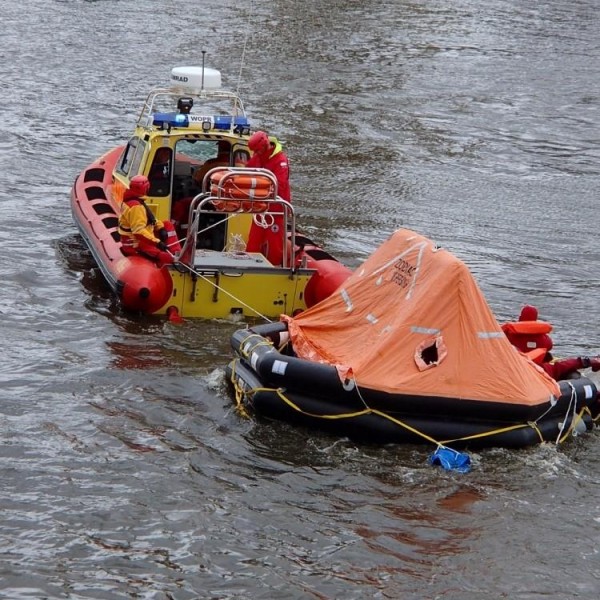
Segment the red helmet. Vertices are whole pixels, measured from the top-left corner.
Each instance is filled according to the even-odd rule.
[[[270,143],[269,139],[267,135],[264,131],[257,131],[250,137],[248,143],[248,147],[253,153],[262,154],[266,153],[270,147]]]
[[[129,191],[132,196],[143,196],[147,194],[150,188],[150,183],[147,177],[143,175],[136,175],[131,179],[130,184]]]

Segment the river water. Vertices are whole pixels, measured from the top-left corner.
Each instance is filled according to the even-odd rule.
[[[598,207],[600,192],[600,3],[596,0],[272,0],[166,1],[2,0],[0,180],[4,241],[0,246],[2,360],[0,416],[0,597],[8,599],[363,599],[598,599],[600,586],[600,430],[558,448],[551,444],[520,451],[493,449],[471,454],[473,471],[461,475],[428,466],[429,447],[367,447],[282,424],[243,419],[234,412],[222,372],[230,357],[229,336],[239,325],[228,322],[187,322],[181,325],[123,315],[110,299],[71,219],[68,194],[78,170],[128,137],[149,87],[167,82],[172,66],[200,63],[204,48],[208,65],[221,69],[226,87],[239,88],[253,121],[283,139],[291,161],[294,202],[306,231],[351,266],[357,266],[395,227],[406,226],[435,239],[468,263],[499,320],[514,318],[524,302],[534,303],[555,326],[555,347],[563,355],[600,353]]]

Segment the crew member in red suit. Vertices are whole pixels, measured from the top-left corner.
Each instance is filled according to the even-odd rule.
[[[595,372],[600,370],[600,357],[585,357],[576,357],[552,361],[544,361],[540,363],[540,366],[552,377],[556,380],[567,379],[580,369],[590,367]]]
[[[270,170],[276,178],[278,186],[278,196],[291,203],[291,194],[289,180],[289,162],[280,142],[274,138],[269,138],[265,131],[257,131],[249,138],[248,145],[249,150],[253,153],[245,166],[251,168],[262,168]],[[287,237],[287,232],[283,231],[284,220],[282,215],[273,215],[273,223],[265,228],[260,226],[253,222],[250,231],[246,251],[251,252],[261,252],[272,264],[281,265],[283,261],[283,244]],[[275,204],[271,207],[278,212],[283,211],[283,207]]]
[[[126,256],[140,254],[156,261],[159,265],[173,263],[173,252],[180,250],[179,244],[176,239],[176,234],[172,223],[157,220],[152,212],[145,203],[143,196],[147,195],[150,188],[149,179],[143,175],[136,175],[131,179],[129,189],[125,191],[123,199],[123,211],[119,219],[118,230],[120,235],[122,253]],[[172,246],[173,242],[169,243],[169,237],[174,237],[177,248]]]
[[[600,370],[600,357],[573,357],[554,361],[550,351],[553,347],[553,342],[549,334],[552,330],[552,326],[547,322],[538,320],[538,309],[530,304],[522,307],[518,322],[504,323],[502,328],[511,343],[523,353],[530,353],[534,361],[556,380],[568,378],[580,369],[591,367],[594,372]]]
[[[540,348],[544,348],[549,352],[553,346],[553,342],[549,334],[552,330],[552,325],[544,321],[538,320],[538,310],[535,306],[529,305],[524,305],[517,321],[503,324],[502,327],[510,342],[522,352],[528,352]]]

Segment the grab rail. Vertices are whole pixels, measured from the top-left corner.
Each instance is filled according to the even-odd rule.
[[[282,265],[294,269],[296,256],[295,243],[296,220],[294,209],[291,203],[278,196],[277,181],[272,172],[267,169],[239,167],[216,167],[207,172],[202,183],[202,191],[193,198],[189,207],[188,219],[189,227],[180,255],[182,261],[194,264],[198,235],[206,230],[200,230],[200,216],[204,214],[218,214],[227,215],[227,220],[241,214],[253,214],[255,224],[262,226],[256,218],[261,215],[283,216],[283,224],[280,233],[282,237],[283,258]],[[241,176],[251,178],[261,178],[270,182],[271,188],[267,195],[254,198],[250,193],[246,198],[241,195],[232,198],[230,189]],[[290,248],[287,247],[288,229],[290,233]],[[216,176],[220,173],[224,174],[216,181]],[[212,224],[207,230],[218,224]]]

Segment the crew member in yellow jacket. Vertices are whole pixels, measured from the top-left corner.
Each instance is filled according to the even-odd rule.
[[[172,222],[157,220],[142,198],[149,192],[150,184],[148,178],[142,175],[136,175],[131,180],[129,189],[125,191],[123,201],[123,211],[119,219],[118,230],[120,235],[122,252],[126,257],[138,254],[145,256],[161,264],[168,264],[173,262],[174,254],[181,249]]]

